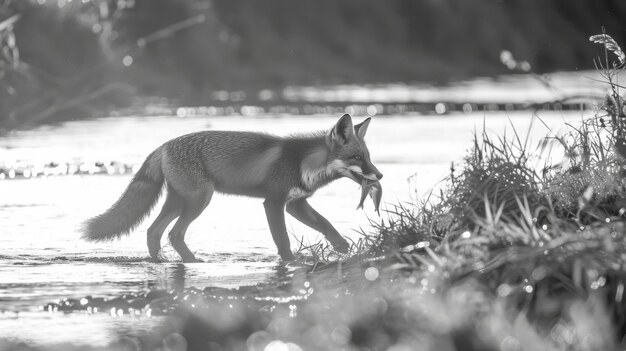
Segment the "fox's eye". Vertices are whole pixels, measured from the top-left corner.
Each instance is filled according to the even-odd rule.
[[[352,157],[356,160],[360,160],[363,158],[359,155],[356,155]]]

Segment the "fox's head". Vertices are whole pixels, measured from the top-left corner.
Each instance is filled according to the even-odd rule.
[[[376,180],[380,180],[383,176],[376,167],[372,164],[367,146],[364,140],[371,118],[368,118],[360,124],[353,125],[352,119],[349,114],[344,114],[338,121],[328,135],[328,142],[330,145],[330,151],[328,155],[328,166],[335,172],[344,177],[348,177],[358,183],[361,183],[363,179]]]

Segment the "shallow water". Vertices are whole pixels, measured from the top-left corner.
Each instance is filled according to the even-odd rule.
[[[115,317],[105,314],[43,312],[41,306],[60,298],[85,296],[110,297],[128,292],[189,287],[203,288],[209,286],[233,288],[255,284],[283,274],[267,225],[261,199],[216,195],[207,209],[189,228],[186,243],[204,263],[181,264],[172,248],[163,241],[167,263],[158,264],[148,261],[145,233],[154,213],[130,235],[112,243],[90,243],[81,240],[78,228],[83,220],[103,211],[115,201],[129,182],[131,175],[94,176],[65,176],[0,181],[0,338],[14,338],[36,344],[52,344],[64,342],[105,345],[114,337],[148,330],[159,321],[159,317]],[[301,117],[283,116],[275,118],[229,118],[121,117],[64,123],[11,134],[0,139],[0,165],[111,161],[139,164],[149,152],[168,139],[189,132],[205,129],[258,130],[281,135],[330,128],[337,118],[328,116]],[[473,131],[485,125],[489,133],[501,133],[511,122],[521,134],[525,134],[531,121],[532,112],[455,114],[443,116],[376,117],[369,128],[367,139],[373,161],[385,176],[382,182],[384,193],[382,209],[424,194],[448,173],[451,161],[460,161],[470,146]],[[354,240],[359,240],[358,228],[368,231],[370,219],[379,220],[369,199],[363,212],[355,210],[360,194],[359,186],[348,180],[339,180],[319,191],[309,202],[333,223],[341,233]],[[287,227],[292,235],[292,247],[296,249],[300,240],[305,246],[323,240],[318,234],[288,217]],[[563,127],[563,119],[575,123],[582,118],[580,113],[546,112],[539,115],[555,131]],[[548,132],[536,120],[531,139],[536,143]]]

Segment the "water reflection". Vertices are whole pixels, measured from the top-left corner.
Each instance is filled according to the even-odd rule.
[[[289,263],[280,262],[280,263],[275,266],[274,269],[275,274],[272,278],[271,276],[270,279],[275,279],[275,281],[280,282],[284,282],[288,280],[292,273],[294,269],[294,266],[290,266]]]
[[[181,263],[182,264],[175,264],[172,268],[170,273],[170,277],[172,286],[175,290],[182,290],[185,288],[185,284],[186,276],[187,272],[186,265]]]
[[[180,291],[190,287],[203,288],[209,287],[230,288],[238,288],[244,286],[252,286],[262,283],[282,284],[288,282],[293,278],[294,272],[303,269],[303,266],[296,263],[287,263],[276,260],[276,261],[263,264],[246,262],[243,266],[233,263],[233,270],[230,275],[223,273],[221,269],[216,270],[214,264],[200,263],[183,264],[183,263],[161,264],[161,272],[156,274],[155,279],[149,279],[146,285],[153,289],[163,289]]]

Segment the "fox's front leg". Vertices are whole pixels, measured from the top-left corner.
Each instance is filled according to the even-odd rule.
[[[301,198],[290,202],[287,206],[287,212],[293,216],[293,217],[315,230],[322,233],[332,245],[335,250],[345,253],[349,251],[349,244],[338,232],[329,221],[312,208],[305,198]]]
[[[292,252],[285,223],[285,202],[283,201],[265,199],[264,205],[268,222],[273,239],[278,249],[278,253],[283,261],[291,261],[296,260]]]

